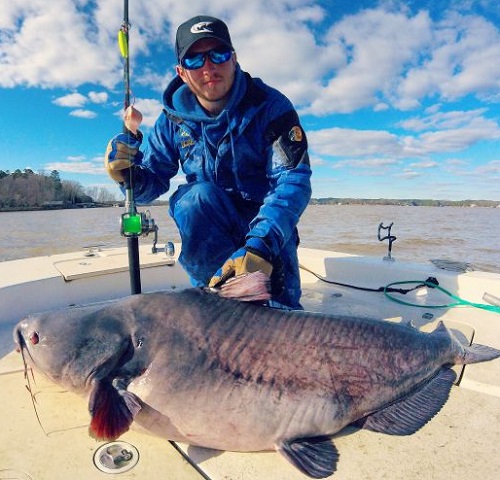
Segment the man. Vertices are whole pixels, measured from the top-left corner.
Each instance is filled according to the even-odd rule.
[[[232,276],[259,270],[271,276],[273,305],[294,309],[300,308],[300,281],[297,254],[298,239],[297,224],[310,199],[310,169],[306,137],[293,106],[284,95],[241,70],[225,22],[209,16],[197,16],[179,26],[176,37],[177,75],[163,94],[164,110],[156,122],[144,153],[138,151],[143,135],[118,135],[109,144],[105,159],[106,168],[112,178],[123,184],[132,158],[133,193],[138,202],[150,202],[169,190],[170,180],[177,172],[180,164],[188,182],[179,187],[170,198],[170,213],[180,230],[182,249],[179,259],[195,286],[217,286]]]

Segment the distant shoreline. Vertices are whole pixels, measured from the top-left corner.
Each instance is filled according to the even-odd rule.
[[[88,203],[83,204],[56,205],[33,206],[13,207],[0,207],[0,213],[5,212],[42,211],[63,210],[67,210],[89,208],[109,208],[117,205],[108,204]]]
[[[446,200],[416,199],[367,199],[345,198],[311,198],[309,205],[377,205],[400,206],[419,206],[423,207],[427,206],[436,207],[453,207],[472,208],[476,207],[489,208],[500,208],[500,201],[484,200],[462,200],[458,201]],[[89,208],[99,208],[124,207],[124,201],[117,201],[110,203],[88,203],[65,205],[46,205],[42,207],[20,207],[0,208],[0,212],[40,211],[70,209]],[[159,206],[168,206],[168,201],[157,201],[146,205],[139,205],[140,208],[144,207]]]
[[[500,201],[484,200],[461,200],[457,201],[447,200],[417,199],[367,199],[345,198],[320,198],[318,199],[311,199],[310,205],[384,205],[407,206],[433,206],[442,207],[446,206],[457,207],[477,207],[500,208]]]

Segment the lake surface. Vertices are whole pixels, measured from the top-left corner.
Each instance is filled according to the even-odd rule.
[[[310,205],[299,222],[299,232],[302,246],[374,256],[384,256],[387,252],[387,242],[378,242],[377,231],[380,223],[388,224],[393,223],[391,234],[398,238],[393,245],[393,255],[396,259],[421,262],[436,258],[468,262],[482,269],[500,271],[500,208],[420,207],[398,206]],[[0,242],[0,261],[74,251],[88,245],[125,246],[127,241],[120,235],[119,219],[124,210],[120,208],[92,208],[86,209],[25,212],[0,212],[1,229]],[[179,242],[180,238],[174,223],[168,215],[168,206],[148,207],[159,229],[160,244],[169,241]],[[153,236],[141,238],[140,243],[152,243]]]

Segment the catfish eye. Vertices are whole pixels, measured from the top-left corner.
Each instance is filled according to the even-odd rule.
[[[39,343],[39,336],[38,332],[34,331],[29,337],[29,339],[33,345],[35,345]]]

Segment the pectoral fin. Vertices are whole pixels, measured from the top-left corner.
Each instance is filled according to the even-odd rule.
[[[449,369],[442,369],[429,381],[409,395],[385,408],[358,420],[355,424],[358,427],[382,433],[397,435],[409,435],[414,433],[420,429],[438,413],[447,400],[452,386],[455,379],[455,372]]]
[[[118,391],[109,381],[103,380],[96,383],[90,395],[89,402],[89,409],[92,419],[89,428],[89,435],[98,440],[113,440],[117,438],[128,430],[135,416],[141,408],[140,402],[136,396],[130,392],[123,390]]]
[[[314,437],[312,438],[297,439],[285,442],[281,445],[278,449],[294,466],[307,475],[313,478],[325,478],[331,475],[335,472],[339,456],[338,452],[336,448],[329,437]]]

